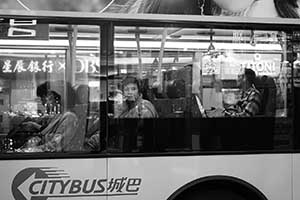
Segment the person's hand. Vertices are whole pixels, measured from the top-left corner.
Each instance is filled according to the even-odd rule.
[[[19,153],[23,153],[24,152],[22,148],[17,148],[19,149],[15,149],[15,152]]]
[[[41,142],[41,138],[37,136],[30,138],[26,143],[26,147],[34,147],[39,146],[37,145]]]
[[[224,117],[224,111],[226,111],[222,108],[213,108],[210,110],[206,110],[205,112],[207,116],[207,117],[211,118],[216,117]]]
[[[23,147],[22,152],[27,153],[42,152],[43,152],[43,150],[37,147],[26,147],[28,148],[24,148]]]

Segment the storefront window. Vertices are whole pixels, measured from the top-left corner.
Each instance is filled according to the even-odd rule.
[[[0,123],[1,153],[52,152],[66,152],[89,151],[93,148],[97,148],[88,140],[92,137],[100,138],[94,134],[99,134],[99,113],[100,91],[100,48],[100,26],[94,26],[57,24],[38,24],[36,20],[16,21],[12,24],[12,20],[7,20],[7,27],[8,31],[0,36],[0,98],[4,103],[0,105],[0,114],[2,119]],[[27,23],[26,29],[21,26]]]

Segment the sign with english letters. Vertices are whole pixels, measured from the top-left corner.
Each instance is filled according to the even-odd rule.
[[[55,167],[28,167],[30,168],[25,168],[17,173],[12,182],[11,189],[12,194],[15,200],[46,200],[55,198],[56,199],[79,199],[77,198],[87,199],[95,197],[124,196],[130,197],[138,195],[142,184],[142,178],[138,177],[130,177],[126,176],[107,179],[108,178],[74,177],[70,176],[64,169],[59,169]]]

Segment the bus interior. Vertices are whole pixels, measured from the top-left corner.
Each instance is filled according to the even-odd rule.
[[[294,132],[294,87],[293,76],[297,70],[293,69],[300,61],[299,33],[276,30],[249,29],[245,28],[235,29],[206,26],[194,28],[175,26],[163,27],[157,26],[126,26],[118,25],[111,27],[103,25],[59,24],[44,24],[43,30],[47,30],[43,35],[32,38],[17,32],[11,37],[0,36],[0,125],[1,153],[35,152],[33,148],[18,152],[30,137],[34,135],[35,130],[23,130],[21,125],[28,120],[57,114],[66,111],[67,102],[75,98],[74,112],[77,116],[79,125],[70,148],[61,150],[65,152],[83,152],[140,153],[179,152],[268,150],[289,149],[293,147],[292,139]],[[220,115],[219,108],[229,108],[239,102],[242,92],[237,83],[241,70],[247,68],[255,72],[258,84],[256,89],[260,92],[261,98],[259,112],[250,117],[231,117]],[[124,99],[122,81],[127,76],[136,77],[140,82],[140,93],[142,98],[152,103],[159,117],[147,118],[118,118]],[[51,81],[50,88],[60,90],[64,101],[59,105],[62,109],[45,107],[36,93],[38,85],[46,81]],[[67,91],[65,84],[69,82],[76,95],[72,97]],[[95,142],[90,145],[91,138]],[[298,33],[298,40],[294,38]]]

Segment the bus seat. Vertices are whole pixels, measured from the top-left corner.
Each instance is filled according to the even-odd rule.
[[[275,82],[272,77],[270,77],[265,75],[260,77],[257,77],[257,88],[260,92],[262,97],[262,103],[260,111],[261,114],[268,117],[272,117],[275,116],[276,112],[276,86]]]
[[[167,98],[163,99],[155,99],[153,102],[153,104],[160,118],[174,118],[183,117],[185,112],[186,112],[186,98],[182,98],[170,99]]]
[[[83,151],[84,147],[84,142],[87,122],[88,110],[89,90],[88,85],[77,85],[73,87],[75,91],[76,97],[75,105],[74,107],[74,111],[77,116],[78,120],[78,128],[68,147],[69,148],[65,151]]]
[[[176,79],[174,80],[168,81],[167,84],[167,90],[166,92],[168,97],[171,99],[183,97],[185,97],[185,81],[181,79]]]

